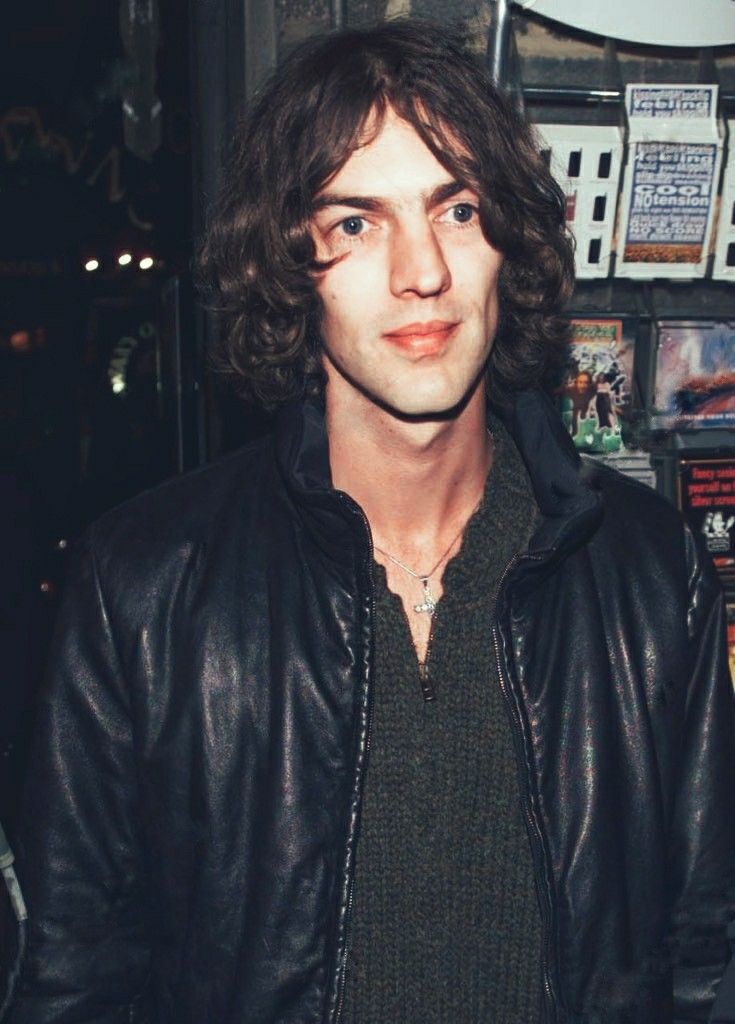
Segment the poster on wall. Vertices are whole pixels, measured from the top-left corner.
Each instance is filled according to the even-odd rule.
[[[658,336],[651,426],[658,429],[681,431],[735,427],[735,321],[658,321],[657,327]]]
[[[724,582],[735,581],[735,458],[681,459],[679,468],[678,501],[680,509],[694,532],[702,537]]]

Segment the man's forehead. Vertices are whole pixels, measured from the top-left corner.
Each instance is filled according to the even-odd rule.
[[[323,206],[332,196],[355,194],[392,196],[407,195],[428,199],[436,189],[456,183],[456,176],[436,158],[414,127],[389,107],[381,118],[375,113],[367,120],[358,145],[332,177],[320,188],[315,198],[316,206]]]

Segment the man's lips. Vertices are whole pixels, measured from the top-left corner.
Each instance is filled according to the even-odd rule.
[[[432,321],[411,323],[389,331],[384,332],[384,337],[397,346],[421,354],[427,354],[439,350],[448,340],[458,326],[459,322],[434,320]]]

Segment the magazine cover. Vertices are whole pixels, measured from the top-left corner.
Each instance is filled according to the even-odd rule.
[[[717,568],[725,581],[735,578],[735,457],[708,459],[680,459],[679,488],[679,507],[695,533],[702,536]]]
[[[698,264],[702,259],[704,245],[710,224],[716,189],[715,173],[718,166],[718,147],[715,143],[637,142],[630,165],[631,182],[631,202],[624,248],[624,261],[629,262]]]
[[[621,431],[621,423],[629,413],[632,395],[634,344],[633,322],[628,318],[602,318],[598,319],[576,318],[571,321],[572,333],[572,370],[560,394],[560,411],[578,449],[588,453],[602,455],[624,454],[627,450]]]
[[[657,323],[658,337],[652,419],[652,427],[677,431],[709,428],[723,428],[735,426],[735,322],[701,321],[661,321]]]
[[[687,279],[704,276],[714,221],[718,183],[723,151],[723,132],[717,117],[718,86],[714,84],[672,83],[630,83],[626,87],[629,153],[620,205],[616,275],[641,279],[660,277]]]

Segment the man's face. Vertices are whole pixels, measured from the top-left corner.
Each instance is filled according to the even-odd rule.
[[[312,228],[319,259],[337,259],[331,268],[317,275],[316,285],[322,306],[322,334],[329,398],[371,402],[405,416],[430,416],[450,412],[478,385],[495,336],[498,319],[498,277],[503,257],[486,241],[480,225],[476,193],[459,185],[428,149],[413,128],[389,109],[378,134],[369,144],[355,151],[336,175],[316,197]]]

